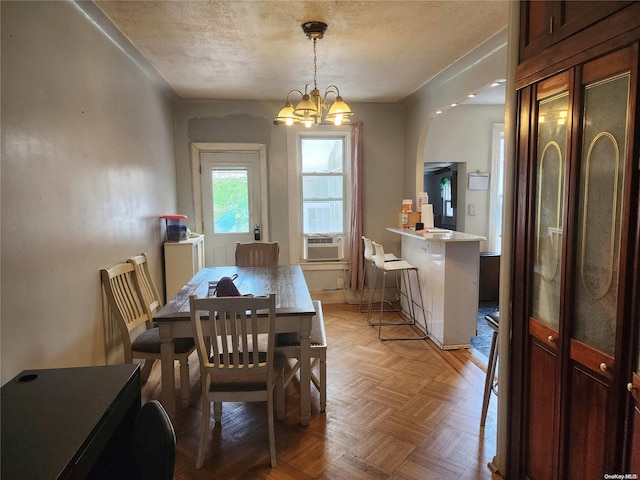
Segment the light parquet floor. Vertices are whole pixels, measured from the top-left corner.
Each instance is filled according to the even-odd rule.
[[[197,356],[191,358],[191,401],[188,407],[179,406],[174,424],[177,437],[175,479],[380,480],[492,479],[487,464],[494,457],[496,445],[496,400],[492,397],[485,429],[479,427],[485,372],[467,351],[442,351],[429,341],[379,342],[376,328],[368,326],[365,314],[358,313],[358,306],[324,304],[323,308],[329,345],[327,357],[328,397],[326,413],[320,413],[318,392],[312,387],[312,417],[309,427],[299,425],[299,384],[292,383],[287,388],[286,419],[276,423],[277,468],[270,468],[269,459],[265,403],[223,404],[222,424],[211,428],[204,467],[198,471],[195,467],[201,417],[200,386]],[[160,371],[157,361],[149,380],[143,387],[143,402],[160,397]],[[383,327],[390,329],[410,329],[405,327]]]

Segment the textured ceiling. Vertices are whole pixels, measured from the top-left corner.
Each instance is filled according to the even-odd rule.
[[[431,78],[507,25],[508,0],[386,1],[317,0],[313,1],[245,0],[205,1],[117,1],[95,1],[100,9],[156,69],[181,97],[199,99],[244,99],[283,100],[291,89],[303,89],[306,83],[313,83],[313,45],[304,35],[300,24],[312,20],[326,22],[329,26],[324,38],[317,43],[318,57],[317,83],[322,92],[329,84],[337,84],[345,101],[396,102],[408,96]]]

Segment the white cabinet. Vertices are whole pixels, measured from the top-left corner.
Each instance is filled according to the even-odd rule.
[[[204,235],[200,235],[181,242],[166,242],[164,246],[165,298],[168,302],[200,269],[204,267]]]

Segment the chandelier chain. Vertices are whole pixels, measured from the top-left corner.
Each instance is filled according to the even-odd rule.
[[[313,39],[314,55],[314,89],[317,89],[317,58],[316,47],[317,39],[315,38]]]

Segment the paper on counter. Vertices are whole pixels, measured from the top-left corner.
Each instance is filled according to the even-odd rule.
[[[425,229],[433,228],[434,224],[433,205],[431,204],[423,204],[422,207],[421,217],[421,221],[424,225]]]

